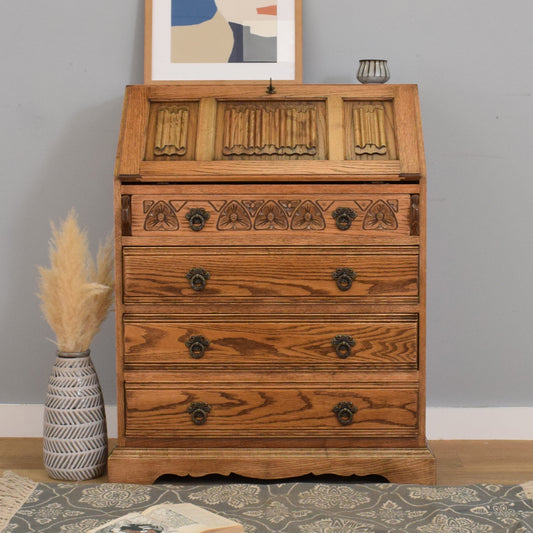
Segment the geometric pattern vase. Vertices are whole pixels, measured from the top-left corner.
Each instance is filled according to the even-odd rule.
[[[84,352],[74,353],[58,352],[49,381],[46,397],[44,416],[43,448],[44,466],[50,477],[61,480],[78,481],[90,479],[103,475],[106,469],[107,459],[107,430],[103,397],[97,375],[90,356],[90,349]]]

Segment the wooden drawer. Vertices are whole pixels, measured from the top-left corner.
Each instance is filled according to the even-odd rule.
[[[418,389],[399,385],[394,388],[371,388],[365,385],[337,388],[327,385],[314,385],[286,388],[277,384],[271,387],[266,384],[245,387],[234,384],[223,384],[207,386],[186,384],[154,383],[147,385],[126,383],[125,393],[126,409],[126,436],[131,437],[228,437],[279,436],[283,437],[310,436],[414,436],[417,430],[418,400]],[[356,411],[350,421],[350,411],[354,406]]]
[[[124,361],[126,365],[202,365],[207,368],[213,365],[231,366],[268,365],[335,365],[383,370],[388,369],[417,369],[418,315],[358,315],[335,317],[313,316],[266,316],[242,317],[230,315],[155,316],[145,315],[126,315],[123,322],[124,334]]]
[[[398,247],[234,247],[230,248],[198,247],[125,247],[123,253],[124,303],[166,303],[224,301],[234,303],[251,299],[255,302],[272,299],[285,304],[299,300],[328,300],[335,299],[366,302],[387,303],[397,301],[416,303],[418,299],[419,260],[417,247]],[[191,288],[195,282],[197,291]]]
[[[199,244],[212,236],[231,237],[241,237],[247,234],[257,236],[280,236],[286,234],[302,237],[307,236],[322,239],[332,236],[343,237],[373,238],[380,237],[398,238],[418,235],[418,189],[411,186],[397,186],[394,192],[381,186],[312,186],[265,185],[254,187],[231,186],[163,187],[131,187],[132,194],[127,201],[131,203],[131,225],[129,232],[132,236],[157,238],[167,237],[194,237]]]

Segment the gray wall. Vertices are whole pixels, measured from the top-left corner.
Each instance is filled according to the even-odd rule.
[[[533,6],[529,0],[490,1],[484,0],[393,0],[366,2],[351,0],[304,0],[304,81],[310,83],[353,83],[357,59],[367,57],[387,57],[392,72],[391,83],[419,83],[429,177],[428,306],[428,402],[430,406],[532,406],[533,344],[533,259],[531,231],[533,188],[530,159],[533,150],[532,119],[533,49],[529,35]],[[48,264],[49,221],[63,218],[71,206],[76,208],[94,246],[112,228],[112,177],[124,85],[142,82],[143,28],[143,0],[46,0],[5,0],[0,3],[0,33],[2,56],[0,155],[2,205],[1,219],[0,308],[1,318],[0,403],[42,403],[54,355],[54,346],[46,339],[52,335],[41,316],[36,295],[36,265]],[[93,344],[93,356],[108,403],[115,403],[113,314]]]

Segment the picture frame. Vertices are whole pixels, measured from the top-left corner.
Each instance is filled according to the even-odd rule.
[[[272,79],[277,83],[302,83],[302,0],[149,0],[145,2],[144,84],[182,83],[264,83]],[[259,16],[252,19],[249,12],[252,5]],[[181,2],[173,6],[174,1]]]

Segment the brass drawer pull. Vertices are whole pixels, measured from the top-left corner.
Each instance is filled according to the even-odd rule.
[[[340,402],[333,408],[333,412],[335,413],[340,424],[344,426],[349,425],[353,422],[353,417],[357,411],[357,409],[352,402]]]
[[[192,422],[197,425],[202,425],[206,423],[208,415],[213,407],[204,402],[194,402],[188,407],[187,411],[191,416]]]
[[[189,223],[190,228],[194,231],[200,231],[204,228],[205,224],[210,217],[210,215],[205,209],[201,208],[194,208],[189,210],[185,216]]]
[[[356,212],[352,209],[348,207],[339,207],[332,212],[332,215],[335,220],[337,228],[343,231],[348,230],[351,226],[353,221],[356,217]]]
[[[346,335],[336,335],[331,342],[335,349],[336,353],[339,358],[344,359],[351,355],[351,348],[355,346],[356,343],[352,336]]]
[[[204,289],[207,283],[210,278],[210,274],[205,269],[199,268],[193,268],[186,274],[186,278],[190,280],[190,285],[192,289],[196,291],[200,291]]]
[[[185,342],[186,347],[189,349],[189,353],[192,358],[197,359],[202,358],[204,355],[206,350],[210,344],[210,341],[205,337],[200,335],[198,336],[191,336],[188,341]]]
[[[345,291],[349,290],[352,286],[352,282],[356,279],[357,274],[353,270],[349,268],[339,268],[331,275],[336,282],[337,286],[341,291]]]

